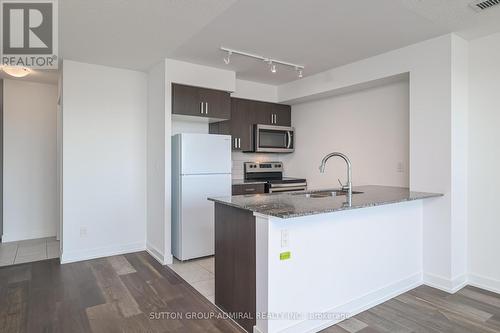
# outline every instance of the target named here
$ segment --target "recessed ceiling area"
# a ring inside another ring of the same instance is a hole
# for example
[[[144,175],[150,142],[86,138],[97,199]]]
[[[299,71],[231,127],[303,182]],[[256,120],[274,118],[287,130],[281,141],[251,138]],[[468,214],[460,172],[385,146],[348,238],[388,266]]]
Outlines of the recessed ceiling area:
[[[218,47],[224,46],[306,66],[304,76],[310,75],[451,32],[456,32],[465,38],[474,38],[500,31],[500,6],[477,14],[469,5],[473,0],[388,0],[366,1],[338,0],[158,0],[141,1],[131,0],[65,0],[60,2],[60,14],[61,54],[64,58],[79,61],[144,71],[165,57],[237,71],[238,78],[271,84],[280,84],[298,79],[295,71],[278,67],[276,73],[270,73],[268,66],[255,60],[236,56],[232,57],[229,66],[223,63],[224,54]]]
[[[382,53],[447,33],[447,29],[437,26],[393,0],[362,1],[342,0],[272,0],[257,0],[247,1],[243,0],[236,3],[209,24],[200,32],[174,51],[170,56],[177,59],[213,66],[229,68],[236,71],[239,78],[274,84],[284,83],[297,78],[293,71],[279,71],[271,75],[267,67],[257,62],[246,59],[237,59],[228,66],[223,63],[222,54],[216,46],[222,45],[300,64],[306,67],[304,74],[306,76]]]

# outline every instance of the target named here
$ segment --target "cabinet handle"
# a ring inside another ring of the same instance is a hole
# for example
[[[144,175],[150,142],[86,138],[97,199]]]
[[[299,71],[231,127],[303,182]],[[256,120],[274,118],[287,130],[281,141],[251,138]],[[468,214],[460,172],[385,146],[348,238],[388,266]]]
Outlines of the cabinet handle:
[[[274,124],[274,116],[275,115],[271,114],[271,124]]]
[[[241,138],[238,138],[238,148],[242,149],[241,148]]]
[[[253,188],[246,188],[245,191],[249,192],[253,192],[257,189]]]
[[[238,148],[238,139],[236,138],[234,138],[234,148]]]
[[[208,102],[205,102],[205,114],[209,115],[208,114]]]
[[[203,114],[204,114],[204,104],[202,101],[200,104],[200,113]]]
[[[274,123],[275,124],[277,124],[277,114],[274,114],[274,120],[275,118]]]

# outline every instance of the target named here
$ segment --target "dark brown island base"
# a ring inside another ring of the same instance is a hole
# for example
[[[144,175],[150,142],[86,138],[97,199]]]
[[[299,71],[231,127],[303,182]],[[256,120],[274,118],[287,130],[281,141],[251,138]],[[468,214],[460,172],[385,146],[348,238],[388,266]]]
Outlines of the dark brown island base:
[[[227,313],[233,313],[241,316],[233,318],[250,333],[256,323],[255,317],[256,309],[256,258],[255,217],[251,211],[236,208],[215,202],[215,218],[216,222],[215,229],[215,251],[216,255],[215,266],[215,304]]]

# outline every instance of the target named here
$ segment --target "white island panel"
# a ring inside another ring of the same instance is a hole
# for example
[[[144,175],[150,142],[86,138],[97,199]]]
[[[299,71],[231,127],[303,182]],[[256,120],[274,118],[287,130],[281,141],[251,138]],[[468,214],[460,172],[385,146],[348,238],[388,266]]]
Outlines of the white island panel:
[[[396,204],[287,219],[275,218],[256,214],[256,253],[257,323],[254,331],[263,333],[280,332],[315,332],[411,289],[422,283],[422,200]],[[281,260],[279,254],[290,251],[290,259]],[[280,317],[276,319],[262,318],[263,314]]]

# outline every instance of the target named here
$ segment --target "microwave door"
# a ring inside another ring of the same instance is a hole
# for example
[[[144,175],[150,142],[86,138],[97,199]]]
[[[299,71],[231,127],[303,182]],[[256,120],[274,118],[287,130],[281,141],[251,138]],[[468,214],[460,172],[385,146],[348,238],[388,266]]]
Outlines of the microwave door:
[[[255,134],[256,136],[256,145],[255,150],[258,152],[289,152],[293,151],[293,130],[289,127],[285,127],[262,125],[257,125]]]

